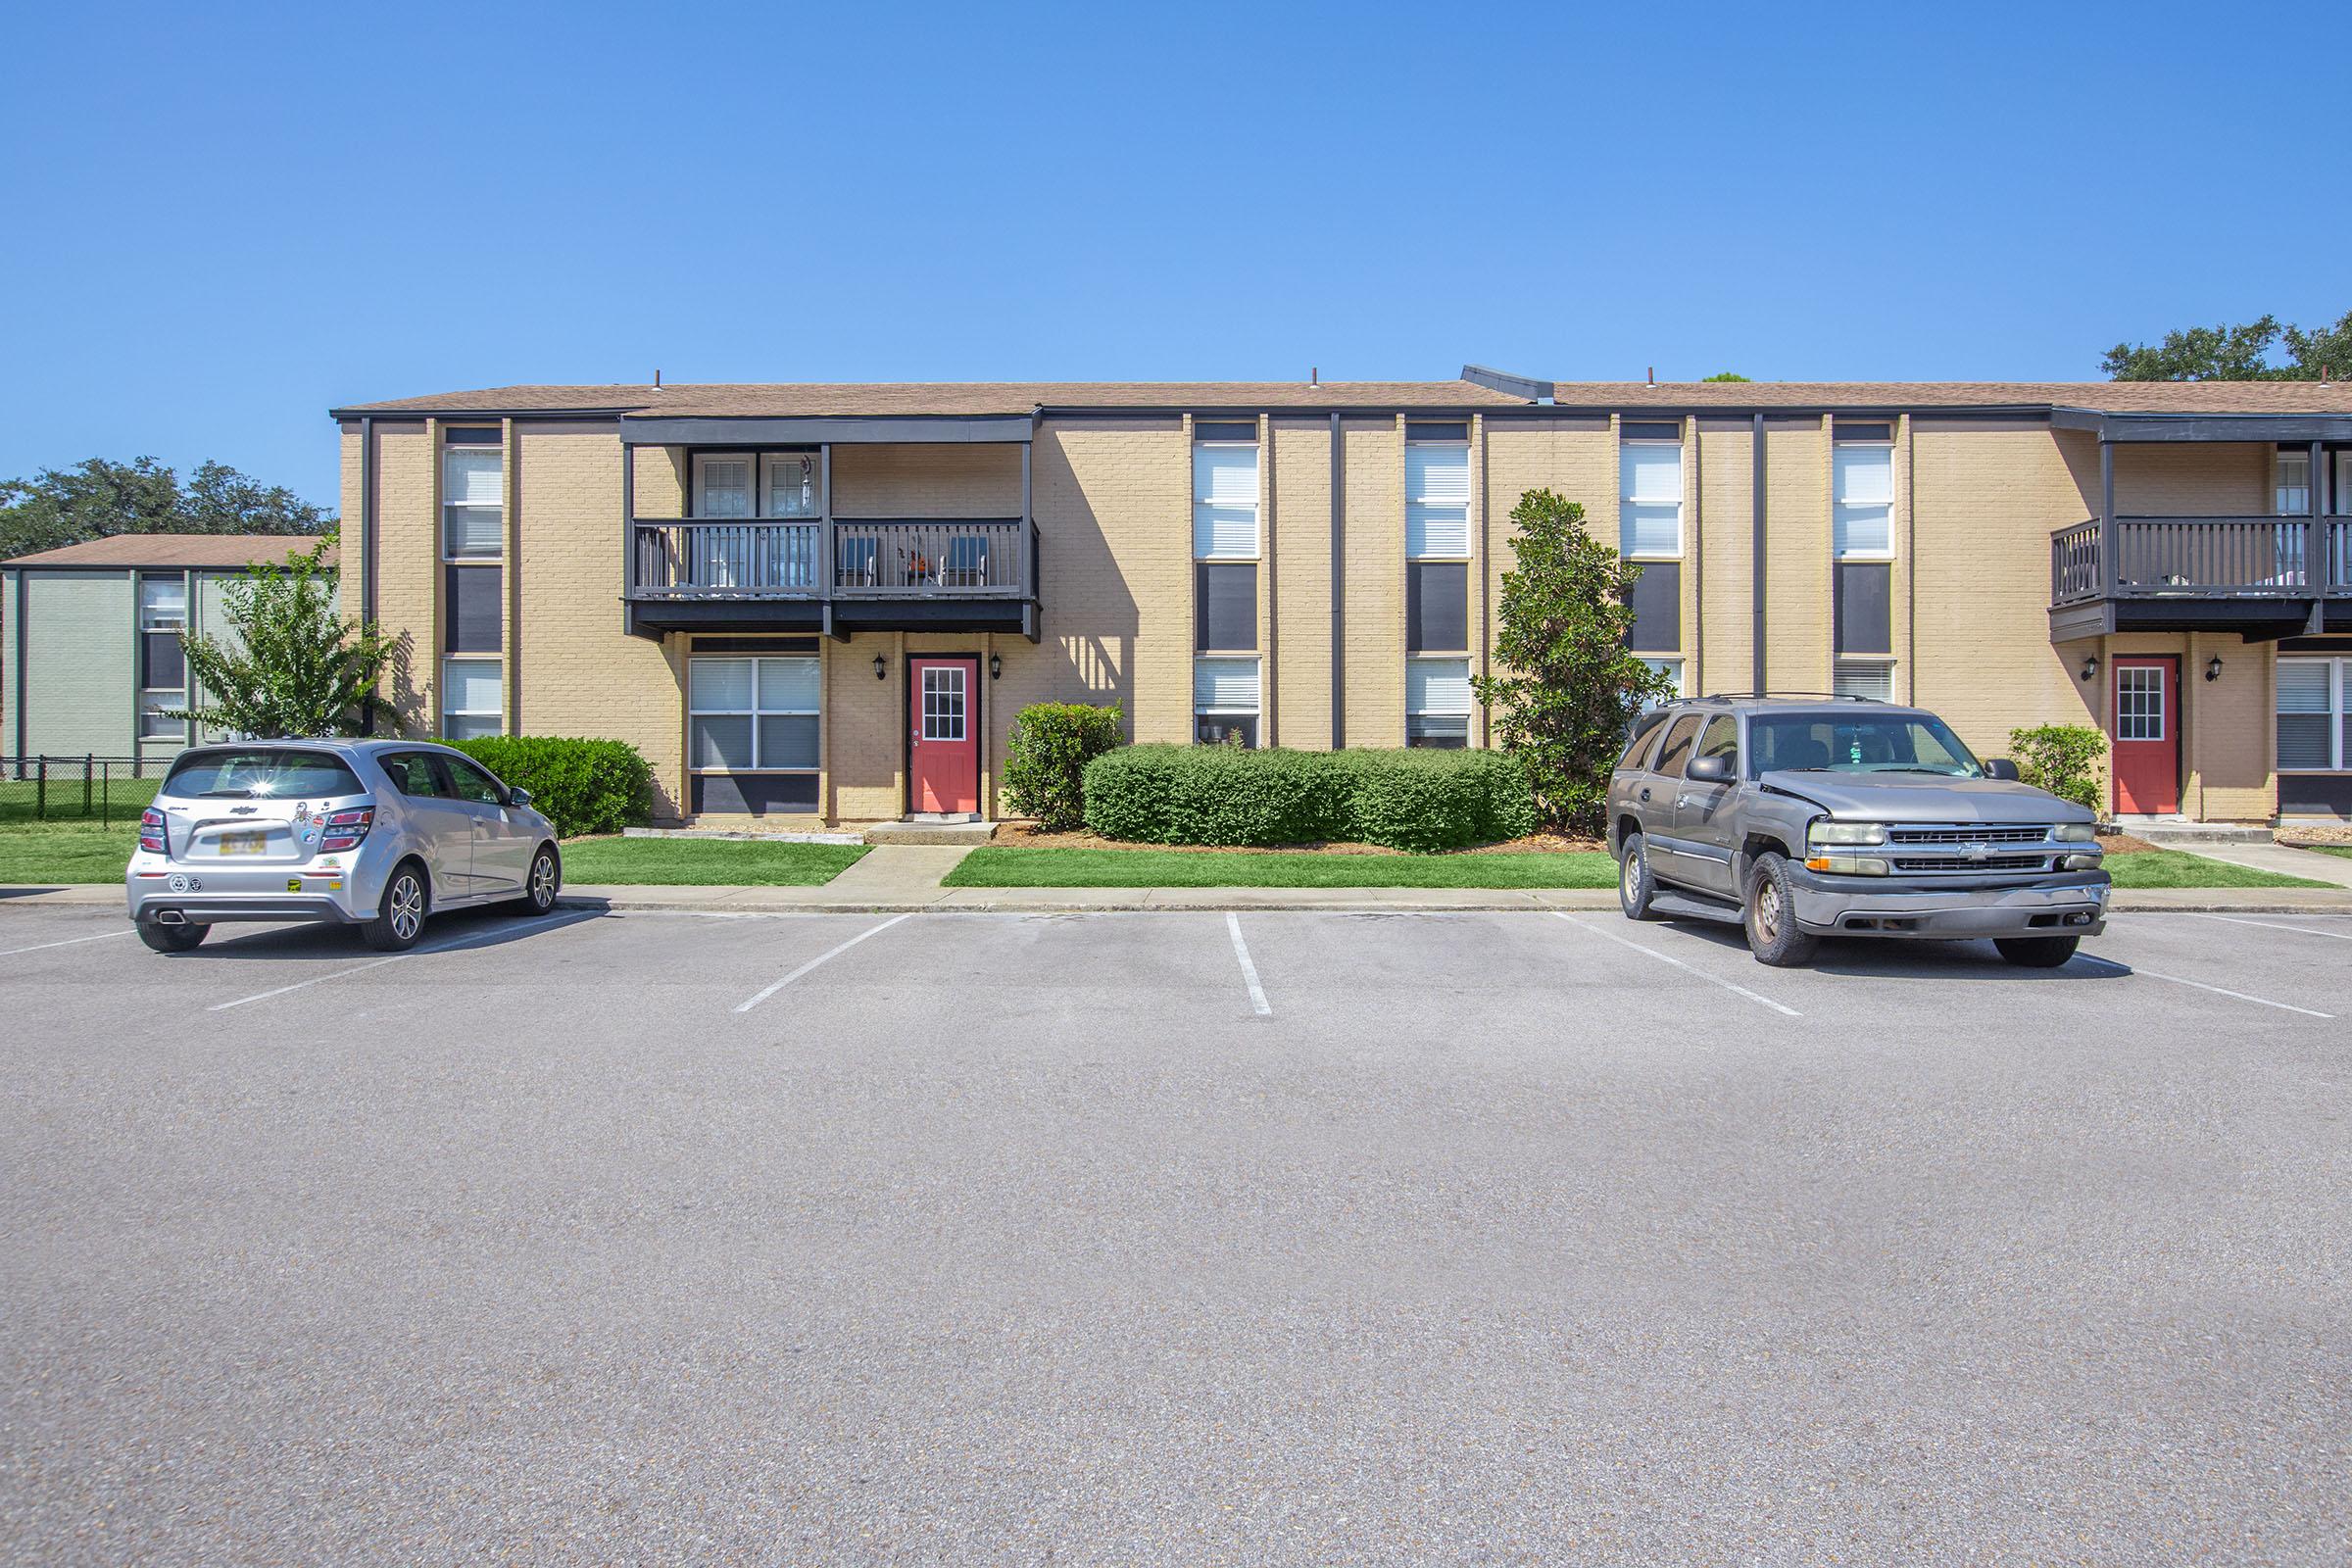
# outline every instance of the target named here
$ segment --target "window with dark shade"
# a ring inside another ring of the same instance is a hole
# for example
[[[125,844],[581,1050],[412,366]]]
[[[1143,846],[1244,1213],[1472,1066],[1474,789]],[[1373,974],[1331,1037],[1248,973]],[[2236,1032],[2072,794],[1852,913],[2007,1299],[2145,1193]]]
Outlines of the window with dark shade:
[[[1635,613],[1635,621],[1628,644],[1636,652],[1674,652],[1680,650],[1681,562],[1652,560],[1642,564],[1642,571],[1633,589],[1630,602]]]
[[[1621,422],[1620,439],[1628,441],[1659,441],[1680,442],[1683,432],[1681,422],[1672,420],[1649,421],[1638,420],[1625,420]]]
[[[1257,565],[1253,564],[1198,563],[1196,566],[1196,651],[1251,650],[1258,646]]]
[[[445,653],[495,653],[501,651],[503,622],[501,602],[503,570],[497,566],[446,566],[446,602],[444,612]]]
[[[1891,651],[1890,629],[1891,566],[1885,563],[1839,561],[1836,567],[1836,617],[1837,653],[1888,655]]]
[[[1407,650],[1447,652],[1468,649],[1467,607],[1467,564],[1460,562],[1413,562],[1407,564]]]
[[[1255,442],[1258,438],[1258,428],[1255,420],[1196,420],[1194,427],[1194,437],[1197,441],[1211,442]]]
[[[1408,441],[1464,442],[1468,440],[1469,429],[1467,421],[1446,421],[1407,420],[1406,437]]]

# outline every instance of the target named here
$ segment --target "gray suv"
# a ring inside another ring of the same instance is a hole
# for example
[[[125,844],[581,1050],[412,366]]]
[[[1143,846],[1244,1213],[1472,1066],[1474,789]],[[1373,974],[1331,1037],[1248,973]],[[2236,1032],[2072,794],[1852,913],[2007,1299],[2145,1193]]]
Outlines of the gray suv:
[[[1769,965],[1802,964],[1825,935],[1991,940],[2004,958],[2027,967],[2055,967],[2074,956],[2081,938],[2101,931],[2110,888],[2091,811],[2018,781],[2017,767],[2003,759],[1981,763],[1939,718],[1925,710],[1851,698],[1796,699],[1741,696],[1681,701],[1642,715],[1613,771],[1607,797],[1610,847],[1620,861],[1620,905],[1631,919],[1683,916],[1741,923],[1753,956]]]
[[[429,911],[509,901],[525,913],[551,910],[562,882],[556,831],[521,789],[511,789],[462,752],[432,743],[397,740],[275,740],[196,747],[179,754],[141,822],[138,847],[124,874],[128,911],[149,948],[181,953],[202,943],[212,924],[222,921],[319,921],[356,925],[369,946],[394,953],[415,945]]]

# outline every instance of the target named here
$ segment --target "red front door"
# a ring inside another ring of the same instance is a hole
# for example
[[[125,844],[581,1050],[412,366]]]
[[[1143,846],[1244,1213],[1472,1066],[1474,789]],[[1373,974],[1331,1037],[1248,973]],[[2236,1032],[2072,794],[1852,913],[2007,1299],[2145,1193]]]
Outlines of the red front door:
[[[909,809],[917,813],[975,813],[978,809],[978,733],[975,712],[978,661],[959,656],[944,658],[918,658],[910,661]]]
[[[2179,659],[2174,656],[2125,656],[2114,660],[2113,757],[2115,810],[2120,813],[2159,815],[2176,814],[2180,808]]]

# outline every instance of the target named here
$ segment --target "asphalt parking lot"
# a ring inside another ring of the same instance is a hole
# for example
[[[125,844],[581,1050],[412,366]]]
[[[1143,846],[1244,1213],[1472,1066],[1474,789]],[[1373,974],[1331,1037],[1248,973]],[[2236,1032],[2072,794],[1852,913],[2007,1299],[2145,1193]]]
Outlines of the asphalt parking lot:
[[[0,909],[0,1556],[49,1562],[645,1561],[994,1563],[1675,1562],[2341,1562],[2352,1549],[2351,917],[2124,915],[2063,971],[2011,970],[1983,947],[1829,946],[1812,971],[1763,969],[1726,929],[1632,925],[1609,914],[557,915],[444,919],[416,954],[388,959],[330,930],[252,928],[165,958],[99,911]]]

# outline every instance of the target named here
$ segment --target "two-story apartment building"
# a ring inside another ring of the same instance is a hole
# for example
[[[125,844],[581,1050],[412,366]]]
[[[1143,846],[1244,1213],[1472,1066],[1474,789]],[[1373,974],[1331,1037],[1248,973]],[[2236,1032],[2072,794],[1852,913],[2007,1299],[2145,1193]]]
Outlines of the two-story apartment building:
[[[1584,503],[1592,527],[1642,564],[1636,647],[1689,690],[1836,690],[1932,705],[1988,756],[2021,724],[2096,723],[2115,740],[2118,811],[2235,820],[2352,810],[2352,394],[2320,384],[1553,384],[1468,368],[1456,381],[1359,383],[514,386],[341,408],[345,602],[407,640],[394,693],[399,721],[416,731],[614,735],[645,751],[673,817],[812,825],[996,810],[1007,721],[1042,700],[1122,703],[1133,738],[1305,747],[1489,744],[1469,680],[1488,668],[1514,502],[1540,486]]]

